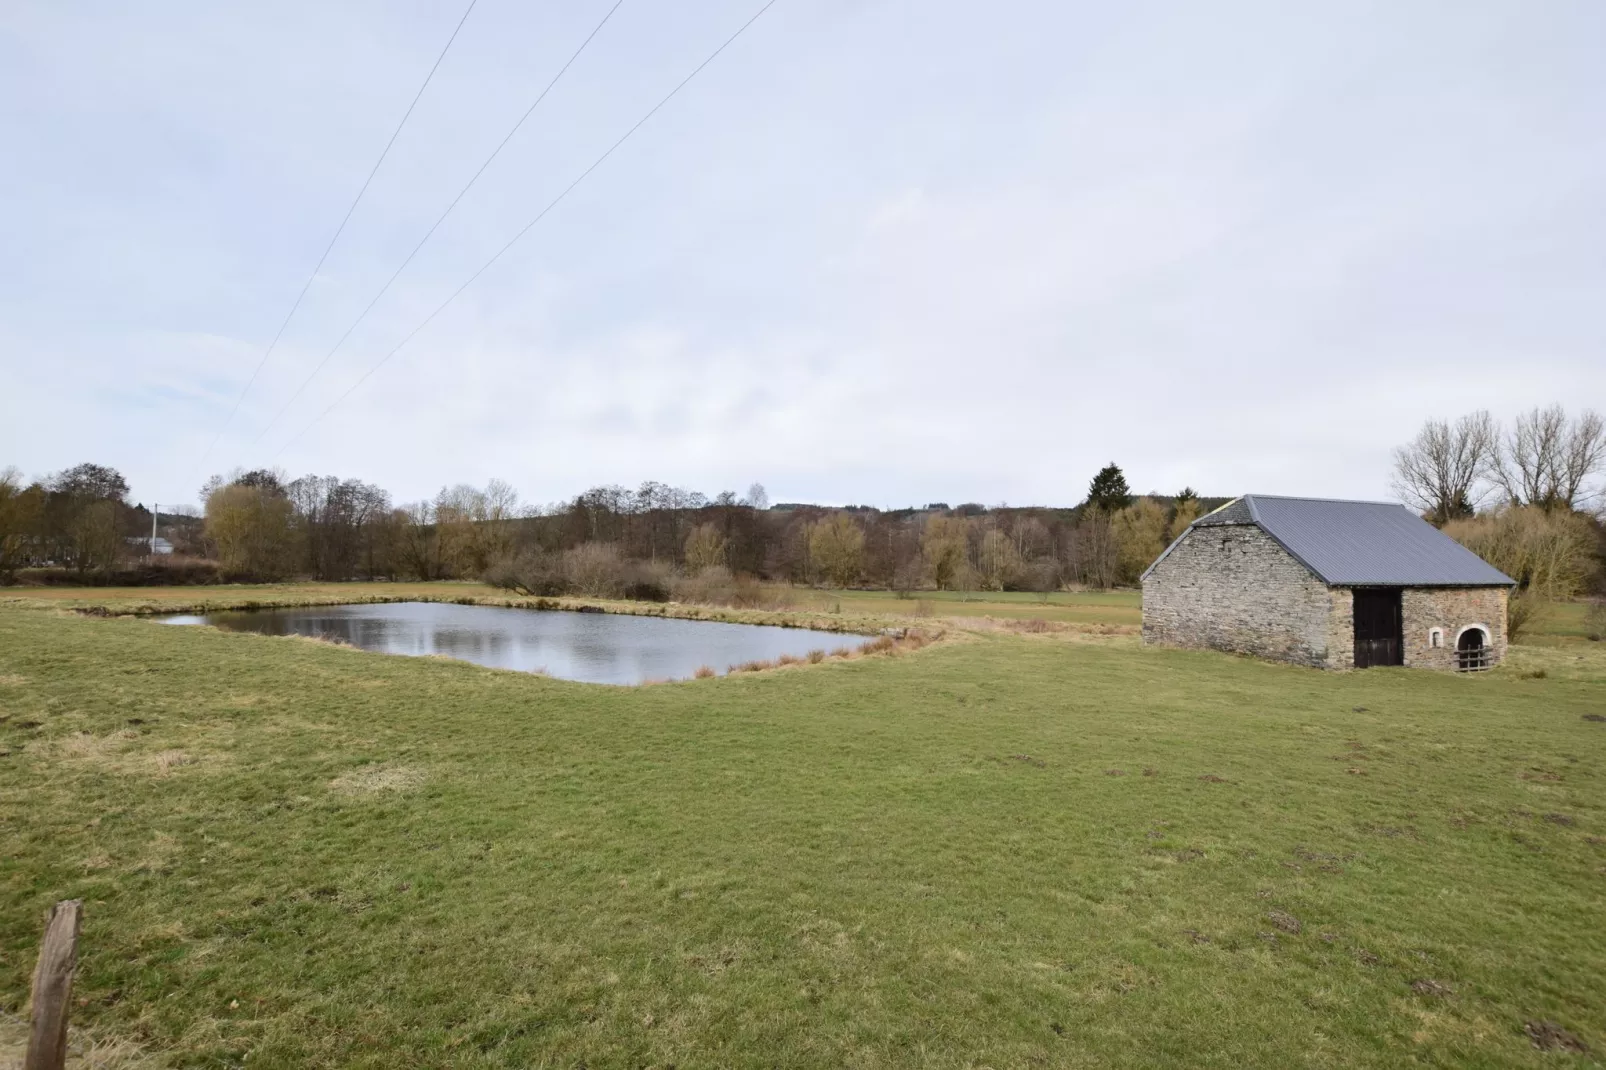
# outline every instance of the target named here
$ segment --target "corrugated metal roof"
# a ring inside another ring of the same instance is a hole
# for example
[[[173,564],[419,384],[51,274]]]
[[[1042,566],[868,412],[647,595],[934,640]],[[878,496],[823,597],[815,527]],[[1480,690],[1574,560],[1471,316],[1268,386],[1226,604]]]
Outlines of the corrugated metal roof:
[[[1337,586],[1511,586],[1514,581],[1403,506],[1390,503],[1247,495],[1196,521],[1194,527],[1253,524],[1261,528],[1327,584]]]

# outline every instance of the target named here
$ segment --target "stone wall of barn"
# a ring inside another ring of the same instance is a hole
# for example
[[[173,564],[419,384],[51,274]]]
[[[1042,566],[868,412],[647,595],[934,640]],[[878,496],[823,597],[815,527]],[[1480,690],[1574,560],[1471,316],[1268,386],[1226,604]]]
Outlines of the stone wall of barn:
[[[1331,590],[1257,526],[1201,526],[1191,529],[1143,581],[1143,637],[1145,643],[1231,651],[1318,667],[1348,667],[1352,660],[1352,639],[1334,643],[1333,629],[1342,612],[1348,613],[1349,591]]]
[[[1460,633],[1474,625],[1484,629],[1490,650],[1490,664],[1497,664],[1505,658],[1507,647],[1506,628],[1507,588],[1407,588],[1402,595],[1404,662],[1408,666],[1450,670],[1457,668],[1456,651]],[[1433,646],[1434,631],[1439,632],[1440,646]]]

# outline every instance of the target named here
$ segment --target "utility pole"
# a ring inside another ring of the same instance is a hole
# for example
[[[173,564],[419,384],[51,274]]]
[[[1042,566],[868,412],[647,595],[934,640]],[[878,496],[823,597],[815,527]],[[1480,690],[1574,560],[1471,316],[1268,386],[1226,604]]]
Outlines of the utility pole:
[[[153,558],[156,554],[157,522],[159,514],[159,503],[153,503],[152,514],[152,528],[150,542],[150,553]]]

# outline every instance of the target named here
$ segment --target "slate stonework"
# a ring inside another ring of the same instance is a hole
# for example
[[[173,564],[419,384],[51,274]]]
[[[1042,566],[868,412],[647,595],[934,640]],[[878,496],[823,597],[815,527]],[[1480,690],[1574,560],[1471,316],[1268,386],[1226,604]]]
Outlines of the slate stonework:
[[[1145,643],[1231,651],[1313,666],[1325,666],[1329,663],[1335,602],[1328,587],[1257,526],[1248,525],[1196,527],[1154,569],[1143,582],[1143,635]]]
[[[1347,587],[1328,587],[1257,525],[1194,527],[1148,575],[1143,584],[1143,639],[1146,644],[1225,650],[1329,669],[1353,669],[1353,591]],[[1457,638],[1464,627],[1485,627],[1493,665],[1505,658],[1507,589],[1496,587],[1406,588],[1401,591],[1405,665],[1453,671]],[[1441,631],[1441,647],[1432,647],[1432,630]]]
[[[1446,670],[1456,669],[1456,645],[1461,632],[1472,625],[1485,629],[1485,639],[1491,650],[1490,664],[1498,664],[1506,656],[1506,616],[1508,592],[1505,588],[1409,588],[1404,590],[1402,600],[1405,665]],[[1435,649],[1430,642],[1434,628],[1442,632],[1442,645]]]

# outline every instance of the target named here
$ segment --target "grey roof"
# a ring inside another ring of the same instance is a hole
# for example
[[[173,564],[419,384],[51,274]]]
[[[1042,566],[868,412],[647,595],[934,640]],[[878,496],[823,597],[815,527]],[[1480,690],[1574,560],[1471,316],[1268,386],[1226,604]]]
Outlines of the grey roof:
[[[1217,526],[1251,524],[1254,520],[1246,498],[1241,497],[1233,500],[1196,521],[1194,526]]]
[[[1516,582],[1400,504],[1392,503],[1246,495],[1197,520],[1191,528],[1233,525],[1254,525],[1264,531],[1319,578],[1331,586],[1511,586]],[[1169,547],[1144,575],[1171,551]]]

